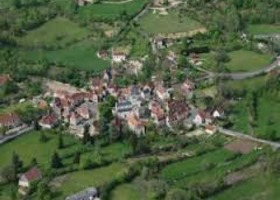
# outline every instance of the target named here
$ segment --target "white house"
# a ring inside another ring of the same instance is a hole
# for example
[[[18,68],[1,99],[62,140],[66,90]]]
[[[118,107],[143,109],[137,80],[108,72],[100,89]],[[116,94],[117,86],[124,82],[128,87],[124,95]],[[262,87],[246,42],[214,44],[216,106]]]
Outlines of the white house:
[[[32,183],[41,179],[42,179],[42,175],[40,170],[36,167],[33,167],[28,171],[22,175],[21,175],[18,183],[19,187],[19,193],[26,195],[28,193]]]
[[[126,54],[122,53],[113,53],[112,56],[113,62],[120,63],[126,60],[126,56],[127,58]]]

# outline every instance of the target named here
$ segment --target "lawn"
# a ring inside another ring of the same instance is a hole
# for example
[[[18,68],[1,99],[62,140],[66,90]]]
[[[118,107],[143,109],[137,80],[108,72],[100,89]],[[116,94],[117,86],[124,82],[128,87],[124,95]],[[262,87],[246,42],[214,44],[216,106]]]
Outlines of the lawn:
[[[110,195],[110,199],[113,200],[140,200],[141,198],[141,194],[139,194],[139,189],[135,186],[137,185],[131,184],[124,184],[115,188]]]
[[[257,70],[262,68],[269,64],[270,64],[273,59],[272,55],[253,52],[254,51],[242,50],[236,50],[238,51],[233,51],[228,53],[228,55],[230,59],[230,61],[225,64],[226,68],[231,72],[244,72]],[[202,54],[201,57],[203,59],[204,67],[209,69],[210,70],[215,71],[216,67],[215,55],[215,51],[210,53]]]
[[[224,84],[225,86],[234,90],[241,91],[241,90],[252,91],[256,91],[261,87],[265,85],[265,77],[261,76],[260,77],[250,78],[252,79],[238,80],[239,81],[233,80],[225,81]]]
[[[98,41],[92,40],[86,40],[73,45],[63,49],[51,51],[44,50],[40,51],[39,50],[35,51],[27,51],[26,53],[22,53],[25,58],[30,61],[46,59],[48,61],[54,63],[75,69],[82,70],[90,72],[99,72],[110,66],[110,62],[98,58],[96,54],[98,48],[97,45]]]
[[[10,163],[13,152],[16,152],[20,157],[24,163],[24,165],[28,165],[31,162],[32,158],[36,158],[38,162],[40,167],[49,168],[50,164],[51,157],[53,153],[56,149],[61,156],[68,154],[72,151],[75,151],[79,146],[79,142],[71,136],[64,136],[64,142],[67,147],[61,150],[57,150],[58,136],[57,134],[48,132],[45,133],[48,139],[48,141],[44,143],[39,142],[40,134],[41,133],[33,131],[35,132],[28,133],[13,140],[5,144],[0,146],[0,150],[2,154],[0,158],[0,168]]]
[[[71,43],[81,39],[85,38],[90,35],[90,31],[85,28],[81,27],[77,24],[73,22],[66,18],[61,17],[57,17],[57,18],[51,20],[47,22],[38,28],[27,32],[26,35],[18,39],[19,44],[24,45],[22,46],[42,47],[40,46],[47,47],[55,47],[64,46]]]
[[[94,169],[95,170],[80,171],[67,174],[63,179],[61,186],[57,188],[57,190],[62,193],[58,199],[63,199],[68,196],[79,191],[87,188],[88,187],[97,187],[102,185],[108,182],[113,180],[115,177],[124,172],[124,166],[120,164],[115,163],[113,164],[105,167]]]
[[[233,72],[242,71],[251,71],[259,69],[269,64],[272,60],[272,56],[270,55],[262,54],[251,51],[242,50],[238,50],[238,51],[229,52],[230,62],[226,64],[226,66],[229,70]]]
[[[122,18],[122,15],[126,15],[129,17],[131,17],[135,15],[139,12],[141,11],[144,6],[148,1],[146,0],[133,0],[133,1],[123,4],[95,4],[89,5],[84,7],[79,10],[79,15],[82,19],[87,20],[100,20],[105,19],[111,21]]]
[[[267,24],[261,24],[257,25],[249,25],[248,28],[248,32],[254,34],[269,34],[280,33],[280,27],[279,25]]]
[[[151,12],[146,15],[142,18],[141,18],[139,22],[142,29],[148,33],[153,34],[158,34],[160,33],[165,34],[183,32],[188,32],[193,31],[193,30],[202,28],[202,25],[197,22],[198,21],[193,20],[186,16],[184,16],[181,18],[179,17],[177,12],[173,11],[168,14],[169,15],[164,15],[154,14]]]
[[[217,164],[223,162],[227,159],[233,156],[234,154],[228,151],[223,149],[220,149],[215,151],[203,154],[203,155],[198,156],[181,161],[165,166],[161,172],[161,176],[167,181],[176,183],[179,180],[192,175],[199,172],[199,171],[203,171],[205,167],[210,164]]]
[[[208,199],[211,200],[237,200],[235,199],[242,200],[254,200],[252,199],[261,200],[278,200],[280,195],[280,189],[279,191],[280,184],[280,180],[278,177],[265,175],[261,175],[257,177],[241,183],[223,191],[212,197]]]

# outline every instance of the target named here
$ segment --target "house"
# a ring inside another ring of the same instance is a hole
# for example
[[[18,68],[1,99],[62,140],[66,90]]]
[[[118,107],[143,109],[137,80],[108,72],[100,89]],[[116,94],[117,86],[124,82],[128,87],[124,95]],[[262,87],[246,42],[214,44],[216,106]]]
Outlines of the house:
[[[155,89],[154,91],[158,98],[163,101],[168,100],[170,97],[170,95],[168,91],[162,84],[158,84],[155,88]]]
[[[150,99],[152,95],[152,89],[149,85],[145,85],[141,90],[141,94],[140,94],[143,99]]]
[[[107,90],[108,92],[111,96],[116,97],[118,96],[118,86],[116,84],[110,83],[109,85],[108,83]]]
[[[149,108],[151,112],[151,116],[153,120],[153,121],[156,125],[161,126],[165,124],[165,115],[164,111],[159,103],[155,101],[152,101],[151,103],[150,101]]]
[[[7,82],[11,81],[11,79],[9,75],[0,75],[0,86],[2,86],[6,84]]]
[[[29,191],[31,187],[31,184],[42,179],[42,174],[40,170],[36,167],[34,167],[32,168],[22,175],[20,176],[18,184],[19,188],[19,193],[26,195]]]
[[[204,124],[209,125],[207,124],[211,124],[213,120],[211,115],[210,114],[205,112],[201,110],[199,111],[198,112],[193,120],[193,122],[196,126],[200,126]]]
[[[154,44],[156,48],[161,49],[168,47],[167,46],[167,39],[166,39],[162,37],[155,37],[153,40],[153,44]]]
[[[143,134],[145,134],[145,122],[144,122],[137,117],[134,113],[133,113],[129,114],[129,115],[127,119],[128,126],[130,130],[134,132],[135,134],[139,136]]]
[[[210,125],[206,125],[205,128],[205,132],[211,135],[215,134],[217,131],[217,130],[216,126]]]
[[[191,81],[188,79],[187,78],[181,86],[181,90],[186,94],[190,93],[191,92],[195,89],[195,84]]]
[[[127,56],[125,53],[118,52],[114,53],[114,51],[112,55],[113,62],[118,63],[120,63],[126,60]]]
[[[10,129],[18,127],[22,125],[23,125],[23,123],[20,119],[18,115],[14,113],[6,113],[8,114],[4,114],[0,115],[0,128],[3,127]]]
[[[94,91],[99,91],[103,89],[103,84],[102,80],[98,77],[96,77],[92,79],[91,84],[91,89]]]
[[[216,108],[212,113],[212,116],[216,119],[220,119],[224,117],[224,113],[225,114],[223,109],[220,107]]]
[[[79,124],[84,119],[76,112],[71,112],[69,121],[70,123],[70,125],[75,126]]]
[[[133,108],[133,103],[132,105],[131,101],[125,100],[127,101],[123,101],[116,103],[115,107],[113,111],[113,114],[117,116],[122,119],[126,119],[131,112],[132,112]]]
[[[92,187],[90,188],[88,188],[76,194],[70,196],[65,199],[66,200],[99,200],[98,196],[98,192],[96,188]]]
[[[167,110],[168,114],[166,118],[166,122],[168,126],[172,126],[172,124],[176,123],[183,120],[187,118],[189,114],[189,108],[187,104],[186,104],[184,100],[175,100],[173,101],[169,101],[167,104]]]
[[[129,60],[126,67],[127,69],[128,74],[137,75],[142,71],[143,67],[143,63],[139,62],[141,61],[135,60]]]
[[[44,129],[50,129],[56,126],[58,122],[58,119],[56,115],[54,114],[48,114],[48,115],[41,117],[43,118],[39,121],[39,125]]]

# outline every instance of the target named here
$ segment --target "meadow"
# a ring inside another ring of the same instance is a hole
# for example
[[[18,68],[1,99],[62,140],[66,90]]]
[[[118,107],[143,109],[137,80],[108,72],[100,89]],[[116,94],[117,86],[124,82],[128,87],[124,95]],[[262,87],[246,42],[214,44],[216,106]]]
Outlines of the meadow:
[[[78,14],[81,19],[86,20],[93,20],[97,21],[102,20],[106,20],[111,21],[119,19],[123,16],[121,15],[127,15],[128,17],[132,17],[134,16],[143,9],[145,5],[148,1],[146,0],[133,0],[133,1],[122,4],[95,4],[89,5],[79,9],[79,13]]]
[[[165,34],[183,32],[189,32],[193,30],[202,28],[202,25],[196,21],[186,16],[179,17],[179,16],[178,12],[172,11],[165,15],[154,14],[151,12],[147,14],[148,15],[143,16],[139,22],[140,24],[140,28],[144,30],[146,32],[150,34],[161,34],[159,33]]]
[[[230,59],[229,62],[225,63],[225,67],[231,72],[247,72],[257,70],[262,68],[268,65],[272,62],[273,58],[272,55],[253,52],[254,51],[242,50],[238,50],[236,51],[228,52],[228,55]],[[215,70],[216,63],[215,58],[215,52],[210,52],[212,53],[202,54],[201,57],[204,63],[205,68],[207,68],[210,70]]]
[[[27,60],[31,61],[42,60],[44,59],[51,63],[55,63],[58,65],[69,67],[75,69],[82,70],[90,72],[99,72],[105,69],[110,66],[110,62],[105,60],[99,59],[96,54],[98,50],[97,46],[98,41],[92,40],[86,40],[70,46],[62,49],[56,50],[50,51],[52,50],[30,50],[22,53]]]
[[[271,34],[280,33],[280,27],[279,25],[267,24],[258,24],[254,25],[249,25],[248,28],[248,32],[252,34]]]
[[[90,31],[83,27],[82,27],[66,18],[61,17],[57,17],[47,22],[39,27],[39,28],[29,31],[28,30],[24,36],[17,39],[18,43],[21,45],[29,47],[55,47],[64,46],[68,44],[85,38],[89,36],[91,33]]]

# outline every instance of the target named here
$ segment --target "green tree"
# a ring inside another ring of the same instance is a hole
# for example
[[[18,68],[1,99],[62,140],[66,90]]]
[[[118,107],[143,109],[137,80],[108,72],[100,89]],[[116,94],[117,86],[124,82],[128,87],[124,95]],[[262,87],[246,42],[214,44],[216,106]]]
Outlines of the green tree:
[[[57,152],[54,152],[53,156],[52,154],[51,163],[51,167],[55,169],[63,167],[63,165],[62,161]]]
[[[51,191],[49,187],[47,182],[45,181],[40,181],[40,184],[39,182],[38,187],[36,195],[36,199],[39,200],[51,200]]]
[[[59,134],[58,141],[58,149],[63,149],[64,147],[64,142],[63,138],[61,134]]]
[[[79,164],[80,163],[81,153],[80,151],[76,151],[74,155],[73,162],[73,164]]]

